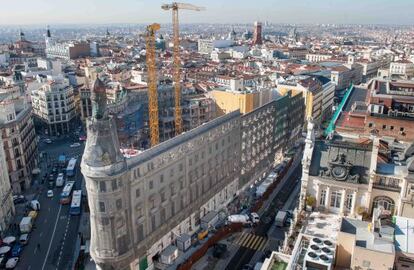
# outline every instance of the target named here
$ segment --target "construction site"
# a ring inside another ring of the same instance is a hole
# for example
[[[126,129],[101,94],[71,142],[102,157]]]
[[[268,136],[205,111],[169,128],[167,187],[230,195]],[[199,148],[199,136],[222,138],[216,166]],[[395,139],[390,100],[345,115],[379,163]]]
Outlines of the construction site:
[[[285,151],[301,136],[304,113],[304,103],[301,95],[293,96],[289,93],[243,115],[238,109],[216,118],[214,102],[202,96],[182,97],[182,90],[178,14],[179,10],[201,11],[205,9],[189,4],[174,3],[162,6],[163,10],[172,12],[173,40],[173,87],[158,84],[156,62],[156,34],[161,25],[154,23],[146,28],[146,61],[148,77],[147,90],[135,91],[136,96],[147,97],[146,105],[138,108],[115,110],[109,101],[104,80],[97,74],[90,91],[91,111],[87,121],[87,139],[81,167],[86,183],[90,211],[91,235],[90,254],[99,269],[166,269],[178,256],[177,242],[185,241],[185,247],[180,247],[184,252],[203,229],[199,226],[204,216],[216,213],[226,216],[228,204],[235,200],[241,191],[253,183],[263,181],[269,172],[283,160]],[[127,142],[131,138],[141,138],[149,135],[149,143],[142,141],[136,145]],[[164,108],[160,108],[160,97],[175,101]],[[148,114],[148,130],[139,133],[146,119]],[[240,230],[227,226],[224,230]]]

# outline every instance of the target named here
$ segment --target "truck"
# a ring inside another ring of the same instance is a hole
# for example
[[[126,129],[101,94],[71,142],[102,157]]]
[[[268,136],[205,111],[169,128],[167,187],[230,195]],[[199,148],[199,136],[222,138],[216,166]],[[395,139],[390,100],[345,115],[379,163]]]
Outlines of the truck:
[[[265,180],[258,188],[257,186],[256,193],[256,197],[260,197],[263,196],[263,195],[271,184],[271,182]]]
[[[19,226],[20,228],[20,232],[23,233],[29,233],[31,231],[32,227],[32,218],[28,216],[23,218],[22,219]]]
[[[278,227],[284,227],[286,223],[286,221],[288,217],[288,213],[285,211],[279,210],[275,218],[275,225]]]
[[[259,223],[260,219],[259,215],[256,213],[253,212],[249,214],[240,214],[232,215],[228,216],[227,221],[230,223],[241,223],[245,225],[253,225]]]

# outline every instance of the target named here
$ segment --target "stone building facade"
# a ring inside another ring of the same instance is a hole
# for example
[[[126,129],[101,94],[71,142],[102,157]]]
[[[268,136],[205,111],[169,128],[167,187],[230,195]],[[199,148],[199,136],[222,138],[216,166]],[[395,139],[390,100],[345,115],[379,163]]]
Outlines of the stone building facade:
[[[193,233],[198,227],[200,218],[208,212],[225,206],[236,194],[238,187],[240,144],[240,113],[237,111],[216,119],[192,130],[149,149],[135,157],[125,159],[120,152],[114,119],[106,116],[102,109],[96,109],[97,113],[88,122],[88,136],[85,153],[82,159],[82,172],[85,177],[91,216],[91,255],[101,269],[125,269],[138,264],[141,259],[151,263],[152,257],[172,242],[175,237],[173,231],[178,235],[182,233]],[[93,104],[99,104],[103,99],[99,94],[91,98]],[[93,90],[100,94],[100,84]]]
[[[3,150],[3,143],[0,139],[0,236],[5,237],[4,233],[12,221],[15,213],[14,203],[13,203],[11,186],[8,173],[5,154]]]
[[[303,100],[299,95],[292,97],[288,95],[266,105],[262,108],[244,116],[237,110],[215,119],[142,152],[136,156],[127,158],[121,155],[115,119],[108,114],[105,85],[97,79],[91,93],[92,117],[87,120],[88,136],[81,167],[85,178],[91,216],[91,255],[100,269],[136,269],[141,266],[152,265],[157,255],[175,241],[177,237],[183,234],[193,234],[199,229],[200,219],[210,211],[224,209],[234,198],[245,184],[253,178],[255,166],[270,169],[276,154],[300,136],[303,122],[304,105]],[[255,163],[247,168],[242,176],[240,172],[247,164],[247,158],[254,159]],[[255,152],[255,157],[248,156],[248,152]]]
[[[269,167],[273,166],[275,161],[280,160],[284,152],[291,144],[290,142],[295,142],[299,135],[303,125],[305,105],[301,93],[292,97],[289,91],[285,96],[281,97],[262,106],[253,111],[242,116],[242,121],[241,178],[240,187],[260,179],[268,172]]]
[[[39,83],[41,84],[39,88],[32,91],[31,96],[33,111],[36,118],[40,123],[45,133],[52,135],[60,135],[69,133],[70,131],[74,129],[74,121],[76,117],[73,88],[69,83],[68,79],[58,76],[49,76],[46,78],[38,78]]]
[[[12,189],[14,193],[20,193],[29,187],[32,179],[32,173],[33,169],[37,168],[37,142],[32,115],[32,107],[28,104],[24,95],[21,95],[19,91],[11,92],[6,88],[3,88],[1,93],[7,95],[0,103],[0,128],[6,160],[7,168]]]
[[[387,142],[377,138],[372,139],[335,137],[331,140],[315,140],[313,129],[313,124],[309,124],[303,160],[303,168],[300,203],[303,208],[308,196],[315,198],[315,208],[344,216],[356,217],[362,213],[371,215],[374,209],[380,206],[390,215],[396,215],[414,218],[414,145],[404,144],[393,141]]]

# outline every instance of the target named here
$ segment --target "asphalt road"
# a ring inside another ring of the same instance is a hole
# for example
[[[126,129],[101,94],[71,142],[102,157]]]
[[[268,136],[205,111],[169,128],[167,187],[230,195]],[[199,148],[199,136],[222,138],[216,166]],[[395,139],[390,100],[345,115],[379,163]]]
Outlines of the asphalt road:
[[[44,184],[38,183],[41,187],[37,196],[41,206],[41,209],[35,222],[35,229],[31,232],[28,245],[24,248],[16,269],[33,270],[66,269],[71,269],[73,254],[75,246],[80,219],[80,216],[70,216],[69,211],[70,205],[61,205],[59,202],[62,187],[53,189],[54,193],[53,198],[47,198],[46,194],[47,190],[47,179]],[[63,153],[69,158],[75,156],[79,157],[75,176],[68,180],[76,180],[76,189],[81,189],[81,184],[82,178],[79,166],[80,158],[83,152],[83,146],[75,148],[68,146],[74,141],[67,138],[62,138],[55,141],[51,144],[39,143],[39,151],[47,152],[47,158],[42,158],[40,166],[42,176],[47,172],[51,172],[53,165],[53,161],[57,161],[57,157]]]
[[[290,170],[294,169],[293,170],[289,178],[285,183],[273,200],[268,208],[261,217],[262,222],[260,222],[258,226],[253,229],[251,233],[264,237],[267,237],[267,233],[272,225],[275,217],[278,210],[282,208],[287,201],[291,193],[295,187],[298,183],[296,180],[301,177],[302,169],[300,161],[295,168],[291,168]],[[244,265],[249,264],[252,258],[256,252],[256,250],[240,246],[236,253],[227,265],[226,270],[238,270],[242,269]],[[263,220],[270,220],[270,222],[263,222]]]

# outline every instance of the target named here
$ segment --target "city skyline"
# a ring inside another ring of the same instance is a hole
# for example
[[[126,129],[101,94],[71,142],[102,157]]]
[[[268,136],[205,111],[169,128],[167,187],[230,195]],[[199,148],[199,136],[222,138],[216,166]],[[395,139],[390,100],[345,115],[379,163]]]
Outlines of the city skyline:
[[[414,8],[414,2],[406,0],[391,1],[383,0],[368,0],[364,1],[348,0],[322,1],[324,0],[292,2],[264,0],[258,5],[247,0],[238,1],[237,5],[229,2],[223,3],[217,0],[208,1],[199,0],[190,2],[196,5],[207,7],[205,11],[199,12],[181,12],[180,19],[182,23],[246,23],[257,20],[266,21],[273,23],[324,24],[377,24],[412,25],[414,21],[410,13]],[[3,10],[8,10],[0,18],[0,25],[80,24],[147,23],[153,22],[166,23],[170,22],[171,16],[169,12],[164,11],[159,7],[166,1],[130,0],[122,0],[115,3],[108,0],[101,1],[93,0],[85,2],[78,0],[62,3],[49,0],[35,1],[25,1],[24,5],[17,6],[16,4],[9,2],[2,3]]]

